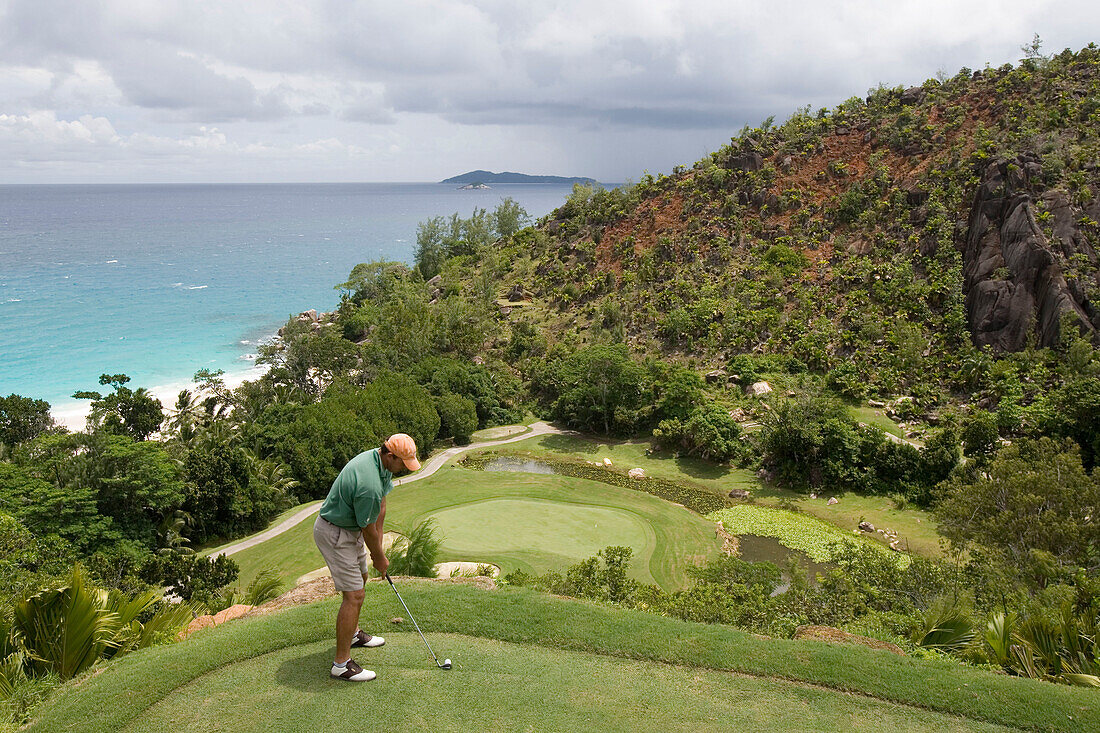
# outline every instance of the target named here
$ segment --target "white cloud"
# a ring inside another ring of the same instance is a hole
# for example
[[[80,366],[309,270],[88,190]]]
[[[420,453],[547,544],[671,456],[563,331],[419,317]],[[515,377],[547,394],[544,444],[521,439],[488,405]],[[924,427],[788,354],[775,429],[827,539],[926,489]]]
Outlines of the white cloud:
[[[109,121],[105,118],[85,115],[73,120],[59,120],[52,112],[40,111],[25,115],[14,115],[0,114],[0,140],[26,145],[33,149],[44,145],[65,148],[115,143],[120,139]]]

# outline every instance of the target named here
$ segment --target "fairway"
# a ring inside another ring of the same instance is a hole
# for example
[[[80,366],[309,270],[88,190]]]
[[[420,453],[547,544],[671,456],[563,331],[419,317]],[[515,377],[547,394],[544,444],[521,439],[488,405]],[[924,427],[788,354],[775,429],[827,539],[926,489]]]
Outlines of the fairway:
[[[688,580],[686,569],[719,555],[720,545],[715,536],[714,523],[683,508],[643,492],[624,489],[589,480],[562,476],[474,471],[450,464],[433,476],[397,488],[387,497],[387,531],[407,531],[425,519],[435,518],[444,537],[438,561],[469,561],[496,564],[505,573],[517,569],[530,572],[562,571],[609,545],[629,546],[633,551],[629,574],[643,583],[656,583],[669,591],[685,586]],[[239,585],[243,588],[264,567],[276,567],[289,582],[325,564],[312,539],[313,517],[284,533],[231,556],[240,566]]]
[[[542,557],[545,563],[558,562],[564,565],[592,556],[608,545],[631,546],[636,556],[648,557],[654,549],[655,539],[654,533],[639,515],[617,508],[566,504],[536,499],[493,499],[450,508],[433,514],[450,548],[454,553],[471,557],[487,554],[527,555],[531,557]]]
[[[673,731],[722,730],[779,730],[824,731],[847,730],[968,731],[1000,728],[863,697],[771,680],[756,679],[720,672],[606,657],[574,651],[560,651],[458,635],[432,635],[433,646],[455,659],[455,668],[448,673],[434,668],[415,634],[391,634],[385,647],[356,655],[363,665],[380,673],[376,681],[353,685],[328,678],[332,646],[329,640],[294,646],[221,667],[169,693],[124,729],[133,733],[166,731],[313,731],[331,729],[334,721],[351,716],[371,730],[492,731],[558,730],[634,731],[642,719],[649,728]]]

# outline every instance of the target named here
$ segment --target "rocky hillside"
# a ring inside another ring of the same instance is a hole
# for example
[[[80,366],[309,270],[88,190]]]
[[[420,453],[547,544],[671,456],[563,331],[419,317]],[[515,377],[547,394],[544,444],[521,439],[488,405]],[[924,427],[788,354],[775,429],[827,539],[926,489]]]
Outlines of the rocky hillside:
[[[985,368],[991,355],[1044,347],[1064,348],[1073,339],[1100,342],[1100,50],[1094,44],[1078,52],[1023,59],[1019,65],[960,73],[910,88],[878,87],[831,110],[801,110],[780,126],[768,120],[692,166],[615,191],[581,188],[534,231],[522,232],[499,252],[496,268],[517,308],[506,306],[507,320],[533,322],[552,342],[580,329],[581,340],[626,340],[637,351],[693,358],[698,366],[722,367],[739,354],[784,354],[844,385],[873,385],[872,391],[894,392],[934,373],[939,384],[963,389],[969,368]]]

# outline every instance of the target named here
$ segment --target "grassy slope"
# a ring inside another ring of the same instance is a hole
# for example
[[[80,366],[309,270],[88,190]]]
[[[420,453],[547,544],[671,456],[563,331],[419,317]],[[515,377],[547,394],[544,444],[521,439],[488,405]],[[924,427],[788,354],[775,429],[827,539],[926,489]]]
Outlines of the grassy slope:
[[[610,457],[616,469],[624,471],[636,467],[642,467],[648,475],[673,481],[711,488],[716,493],[724,495],[734,488],[748,488],[757,502],[770,506],[790,503],[799,509],[848,531],[856,528],[861,520],[866,519],[877,527],[894,529],[911,552],[934,557],[939,555],[941,550],[935,522],[928,513],[915,508],[896,509],[889,498],[880,496],[866,496],[850,492],[822,492],[819,499],[809,499],[807,495],[779,488],[763,486],[750,471],[719,466],[691,458],[674,458],[666,453],[645,454],[650,445],[648,441],[607,442],[581,437],[554,435],[533,438],[496,449],[499,453],[522,453],[527,455],[560,458],[581,458],[598,462]],[[839,498],[839,504],[829,506],[826,501],[831,495]]]
[[[315,517],[310,517],[285,532],[255,546],[234,554],[230,557],[240,565],[238,584],[243,588],[262,570],[269,567],[277,567],[285,579],[292,584],[300,576],[325,565],[324,560],[313,541],[312,531]]]
[[[552,501],[560,508],[561,528],[545,527],[538,535],[516,533],[516,519],[493,511],[494,504],[486,504],[486,511],[476,515],[481,540],[475,544],[464,527],[455,531],[455,541],[445,541],[439,560],[471,560],[497,564],[506,571],[517,568],[538,572],[562,568],[609,544],[627,543],[636,549],[633,564],[638,579],[671,588],[685,584],[685,568],[719,552],[711,523],[686,510],[648,495],[576,478],[512,473],[478,472],[449,466],[436,475],[398,488],[388,497],[387,529],[407,528],[442,510],[448,522],[457,519],[452,513],[459,507],[499,499]],[[307,520],[281,535],[232,556],[241,565],[240,584],[244,587],[263,567],[276,566],[292,580],[325,564],[312,540],[312,520]],[[607,532],[608,526],[591,527],[585,522],[609,510],[621,531]],[[568,506],[598,509],[593,513],[569,511]],[[543,515],[541,504],[529,504],[536,514]]]
[[[904,438],[905,436],[901,428],[880,409],[864,406],[854,407],[850,406],[848,410],[852,418],[858,421],[881,429],[885,432],[893,435],[899,438]]]
[[[320,501],[309,501],[290,508],[273,518],[261,532],[266,531],[274,527],[303,509],[312,505],[319,505]],[[238,543],[247,538],[237,538],[215,546],[211,546],[196,548],[199,555],[204,556],[209,556],[225,548]]]
[[[756,726],[790,729],[792,721],[838,730],[853,723],[878,727],[879,712],[900,730],[951,727],[952,722],[899,706],[884,708],[851,697],[809,691],[776,681],[755,685],[706,673],[713,669],[807,683],[973,719],[1036,730],[1100,730],[1100,707],[1095,705],[1095,692],[963,668],[953,663],[918,661],[860,647],[762,639],[722,626],[694,624],[631,611],[566,600],[520,588],[489,593],[462,585],[401,581],[403,595],[442,653],[456,661],[451,675],[429,667],[419,640],[413,633],[391,633],[387,648],[370,653],[391,681],[385,678],[364,687],[340,687],[324,678],[336,599],[201,632],[185,644],[142,650],[66,687],[41,712],[30,731],[121,730],[145,711],[165,699],[164,707],[152,710],[154,716],[174,710],[204,717],[205,730],[222,727],[220,716],[246,724],[246,729],[283,729],[286,723],[312,729],[327,714],[331,718],[360,710],[380,727],[469,729],[471,720],[553,728],[606,719],[616,728],[616,710],[604,710],[598,699],[570,702],[567,718],[523,702],[542,689],[555,700],[587,695],[589,672],[616,688],[606,708],[654,701],[654,708],[675,710],[679,695],[709,707],[699,713],[721,715],[730,709],[714,698],[736,694],[741,719]],[[400,606],[382,583],[369,583],[363,621],[365,628],[380,629]],[[553,655],[538,650],[511,650],[479,641],[466,646],[455,634],[550,649]],[[649,673],[676,684],[661,697],[646,693]],[[677,671],[637,664],[640,660],[692,667],[683,678]],[[518,709],[533,720],[507,717]],[[855,710],[872,713],[862,720],[853,720]],[[618,658],[619,662],[591,658],[591,654]],[[452,695],[440,695],[435,688],[444,686]]]

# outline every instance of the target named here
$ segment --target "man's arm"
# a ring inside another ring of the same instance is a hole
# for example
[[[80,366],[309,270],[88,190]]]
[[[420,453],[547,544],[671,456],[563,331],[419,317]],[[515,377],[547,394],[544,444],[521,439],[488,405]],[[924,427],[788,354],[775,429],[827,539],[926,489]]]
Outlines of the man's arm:
[[[370,553],[373,566],[381,573],[385,574],[389,564],[382,548],[382,540],[384,533],[383,527],[386,508],[386,498],[383,496],[378,516],[375,522],[362,528],[362,532],[367,549]]]

